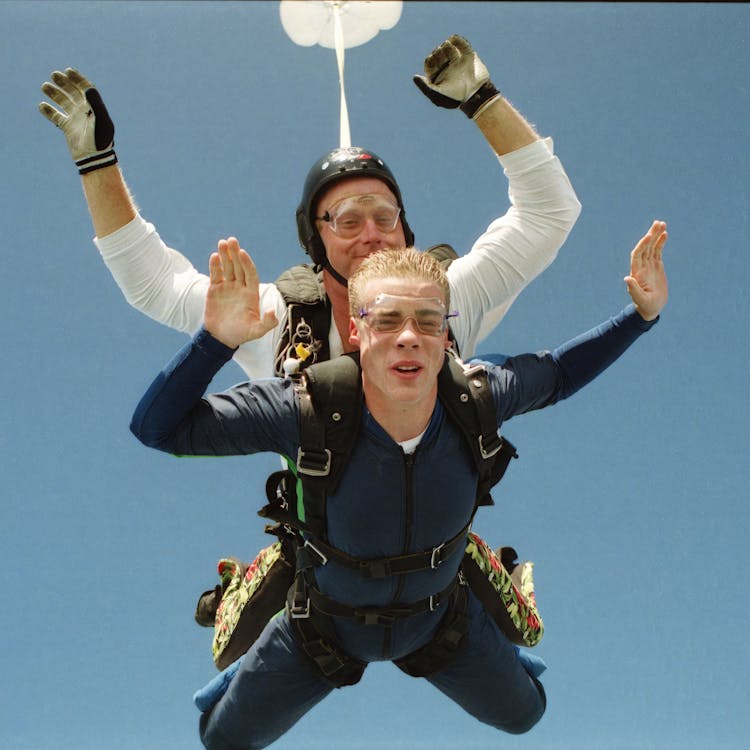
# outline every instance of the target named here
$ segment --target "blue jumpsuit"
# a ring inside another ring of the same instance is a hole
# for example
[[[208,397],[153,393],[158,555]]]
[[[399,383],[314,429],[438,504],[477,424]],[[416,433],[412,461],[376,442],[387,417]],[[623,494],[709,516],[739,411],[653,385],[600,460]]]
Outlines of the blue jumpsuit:
[[[453,537],[465,526],[473,511],[477,479],[476,468],[465,439],[437,401],[428,427],[415,453],[406,455],[365,409],[361,429],[337,489],[328,498],[326,511],[328,543],[357,558],[373,559],[427,550]],[[224,392],[202,397],[212,378],[234,352],[201,330],[156,378],[136,409],[130,428],[144,444],[178,455],[239,455],[267,451],[295,457],[299,446],[299,410],[291,380],[269,379],[243,383]],[[243,659],[225,694],[211,711],[201,717],[201,739],[209,750],[252,750],[270,745],[333,689],[309,665],[286,612],[272,619]],[[506,732],[525,733],[541,718],[545,708],[544,692],[531,669],[469,590],[469,642],[456,661],[427,679],[479,720]],[[653,322],[645,322],[631,305],[616,317],[553,351],[508,358],[502,365],[487,365],[499,426],[509,417],[553,404],[575,392],[618,358]],[[459,549],[436,569],[368,580],[333,560],[315,569],[316,587],[326,596],[349,605],[380,606],[418,601],[444,589],[456,576],[464,551]],[[392,626],[373,625],[342,617],[332,618],[338,643],[344,651],[363,662],[398,659],[429,643],[446,612],[440,608],[396,621]]]

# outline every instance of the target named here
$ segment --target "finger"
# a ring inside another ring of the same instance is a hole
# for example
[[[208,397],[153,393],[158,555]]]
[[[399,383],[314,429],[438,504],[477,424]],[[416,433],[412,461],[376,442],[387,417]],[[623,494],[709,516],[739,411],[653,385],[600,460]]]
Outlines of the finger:
[[[46,102],[42,102],[37,106],[42,115],[52,122],[56,126],[59,128],[63,128],[64,122],[68,119],[66,115],[55,108]]]
[[[221,260],[219,253],[218,252],[212,253],[209,259],[209,275],[211,284],[220,284],[223,280],[223,274]]]
[[[227,239],[229,256],[232,266],[232,271],[234,275],[234,279],[241,284],[245,284],[245,279],[243,266],[241,262],[240,255],[245,252],[240,248],[239,241],[234,236]]]
[[[660,233],[654,244],[654,259],[660,261],[661,261],[663,248],[668,238],[667,226],[665,222],[660,222]]]
[[[454,34],[447,40],[463,55],[470,54],[474,51],[471,45],[464,37]]]
[[[665,225],[663,222],[654,222],[649,233],[649,242],[642,256],[643,265],[652,267],[655,264],[661,262],[661,250],[666,240]]]
[[[69,67],[70,68],[66,68],[65,73],[71,82],[82,90],[85,90],[90,88],[94,88],[93,84],[77,70]]]
[[[278,326],[278,320],[275,312],[271,310],[264,313],[262,320],[263,330],[264,328],[264,334],[272,330]]]
[[[643,266],[651,241],[651,230],[649,230],[638,242],[631,253],[631,274]]]
[[[229,281],[234,280],[234,272],[233,265],[231,260],[228,241],[223,240],[218,243],[218,252],[220,257],[222,269],[223,279]]]
[[[246,286],[255,288],[256,290],[259,285],[259,278],[257,269],[250,255],[244,250],[240,249],[239,256],[239,262],[242,269],[242,273]]]
[[[234,280],[243,283],[243,279],[242,268],[239,257],[240,249],[240,244],[236,237],[227,237],[227,256],[229,260],[227,267],[231,275]]]
[[[80,99],[82,94],[81,90],[76,85],[66,74],[59,71],[54,71],[51,75],[52,81],[73,100]]]
[[[642,259],[644,263],[648,263],[652,261],[653,257],[654,248],[661,232],[661,222],[653,221],[646,236],[647,238],[647,242],[644,247],[642,255]]]
[[[64,110],[69,111],[73,105],[73,101],[69,95],[56,85],[46,81],[41,88],[42,92],[49,98]]]
[[[439,84],[442,75],[454,59],[457,59],[458,54],[455,48],[448,42],[443,42],[425,61],[425,72],[430,82],[434,84]]]

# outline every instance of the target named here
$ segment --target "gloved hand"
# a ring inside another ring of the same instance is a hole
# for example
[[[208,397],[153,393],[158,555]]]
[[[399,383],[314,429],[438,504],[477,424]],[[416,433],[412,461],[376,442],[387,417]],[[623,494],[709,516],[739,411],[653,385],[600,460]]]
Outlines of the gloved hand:
[[[114,149],[114,126],[98,91],[83,75],[73,68],[66,68],[65,72],[54,71],[51,76],[53,83],[45,82],[41,88],[43,93],[59,106],[61,111],[46,102],[39,103],[39,112],[64,132],[71,153],[81,175],[117,163],[117,158]]]
[[[458,35],[453,35],[430,53],[424,63],[425,76],[416,75],[412,78],[418,87],[435,105],[446,108],[459,108],[471,119],[475,118],[489,101],[498,96],[499,92],[490,80],[488,70],[466,39]]]

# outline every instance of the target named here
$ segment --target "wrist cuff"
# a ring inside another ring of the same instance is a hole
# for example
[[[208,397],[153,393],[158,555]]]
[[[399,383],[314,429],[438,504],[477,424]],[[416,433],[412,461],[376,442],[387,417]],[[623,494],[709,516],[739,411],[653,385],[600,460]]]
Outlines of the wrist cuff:
[[[460,109],[471,119],[474,119],[481,109],[493,99],[501,93],[498,90],[491,81],[487,81],[468,99],[460,105]]]
[[[114,149],[110,149],[75,162],[81,175],[109,166],[116,164],[118,160]]]

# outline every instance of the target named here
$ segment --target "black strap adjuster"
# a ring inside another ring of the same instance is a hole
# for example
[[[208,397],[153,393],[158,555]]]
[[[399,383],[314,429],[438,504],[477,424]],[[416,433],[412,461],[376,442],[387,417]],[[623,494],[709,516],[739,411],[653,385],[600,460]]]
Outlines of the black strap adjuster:
[[[329,449],[317,450],[303,450],[301,446],[298,450],[297,461],[297,468],[300,473],[310,476],[326,476],[330,474],[331,460],[331,452]]]

